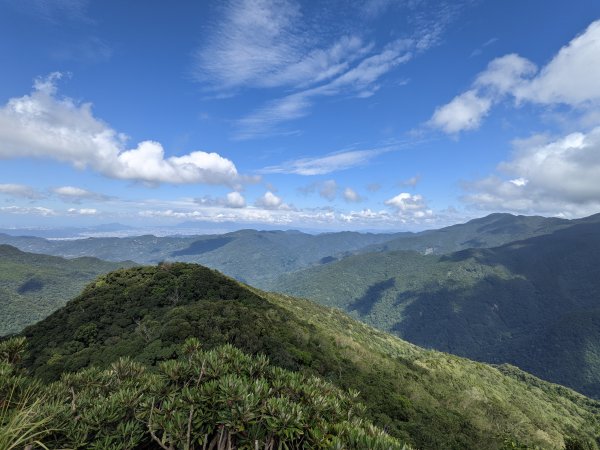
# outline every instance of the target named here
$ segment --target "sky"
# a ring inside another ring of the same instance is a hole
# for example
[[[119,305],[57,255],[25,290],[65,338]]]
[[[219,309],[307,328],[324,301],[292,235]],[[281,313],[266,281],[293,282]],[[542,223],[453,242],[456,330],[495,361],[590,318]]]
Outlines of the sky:
[[[576,218],[600,212],[600,3],[596,0],[436,0],[295,1],[287,0],[158,1],[74,0],[0,0],[0,227],[88,226],[116,222],[134,226],[160,227],[186,223],[317,230],[416,230],[439,227],[496,212]]]

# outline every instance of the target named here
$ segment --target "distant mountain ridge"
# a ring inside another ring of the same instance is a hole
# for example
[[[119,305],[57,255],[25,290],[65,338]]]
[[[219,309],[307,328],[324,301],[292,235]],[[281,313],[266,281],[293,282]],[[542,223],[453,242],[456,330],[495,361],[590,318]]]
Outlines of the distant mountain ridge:
[[[493,214],[482,218],[436,230],[429,230],[417,233],[406,232],[382,234],[347,232],[324,233],[315,235],[297,231],[268,231],[244,230],[214,235],[157,237],[150,235],[117,238],[109,237],[68,240],[49,240],[33,237],[19,237],[0,234],[0,243],[12,245],[24,251],[48,254],[70,258],[84,256],[91,256],[110,261],[130,260],[144,264],[165,261],[178,261],[199,263],[217,269],[230,276],[253,285],[267,287],[270,280],[282,274],[335,261],[352,254],[398,250],[413,250],[421,253],[442,254],[474,247],[481,248],[498,246],[513,241],[549,233],[572,225],[578,221],[532,216],[515,216],[508,214]]]
[[[416,344],[492,363],[508,362],[545,379],[569,386],[586,394],[600,398],[600,215],[567,223],[559,221],[554,232],[490,248],[467,249],[443,255],[425,255],[412,251],[393,251],[358,254],[327,265],[283,275],[268,288],[312,299],[326,305],[339,307],[372,325],[394,333]]]

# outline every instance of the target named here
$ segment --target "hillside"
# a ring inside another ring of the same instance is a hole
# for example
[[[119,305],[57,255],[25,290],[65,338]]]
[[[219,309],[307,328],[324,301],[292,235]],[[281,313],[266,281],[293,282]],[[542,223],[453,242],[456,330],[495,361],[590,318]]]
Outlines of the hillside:
[[[411,234],[402,234],[384,243],[371,246],[364,248],[362,252],[410,250],[426,254],[444,254],[470,248],[486,248],[499,246],[514,241],[551,233],[578,223],[578,220],[570,220],[537,216],[517,216],[506,213],[495,213],[484,217],[471,220],[463,224],[458,224],[438,229]]]
[[[508,362],[545,379],[569,386],[587,395],[600,397],[600,223],[589,219],[553,233],[489,249],[470,249],[443,256],[424,256],[414,252],[390,252],[356,255],[329,265],[283,276],[269,288],[313,299],[320,303],[341,308],[371,325],[392,332],[413,343],[487,362],[498,363]]]
[[[177,263],[115,271],[99,278],[68,304],[44,320],[26,329],[24,333],[29,343],[29,355],[23,363],[35,374],[45,380],[56,380],[64,371],[75,371],[94,365],[105,368],[121,357],[127,356],[138,362],[152,366],[177,355],[179,346],[188,338],[195,336],[207,351],[228,343],[250,354],[266,354],[274,365],[290,370],[319,375],[340,387],[359,390],[368,417],[391,434],[422,449],[502,448],[506,439],[553,449],[563,448],[565,439],[597,449],[600,423],[597,416],[600,404],[565,388],[546,383],[509,366],[498,368],[430,350],[425,350],[351,319],[339,311],[282,295],[265,293],[245,286],[212,270],[196,265]]]
[[[153,264],[163,261],[178,261],[199,263],[219,270],[239,280],[254,284],[277,275],[321,263],[322,258],[330,258],[389,240],[395,235],[349,232],[327,233],[315,235],[294,231],[269,231],[242,230],[219,235],[155,237],[150,235],[122,238],[110,237],[67,240],[48,240],[36,237],[12,236],[0,233],[0,243],[12,245],[24,251],[48,254],[70,258],[88,256],[110,261],[130,260],[140,263]],[[241,253],[248,257],[240,258]]]
[[[44,318],[57,309],[61,307],[71,298],[78,294],[84,286],[101,274],[109,272],[121,267],[129,267],[133,263],[115,263],[87,257],[68,260],[63,258],[45,255],[22,252],[16,248],[6,245],[0,245],[0,336],[21,331],[24,327]]]

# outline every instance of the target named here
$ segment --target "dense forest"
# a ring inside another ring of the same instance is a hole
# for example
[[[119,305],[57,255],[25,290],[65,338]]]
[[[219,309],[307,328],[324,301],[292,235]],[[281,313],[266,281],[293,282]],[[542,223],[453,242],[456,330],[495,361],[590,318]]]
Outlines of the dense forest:
[[[555,232],[489,249],[470,249],[444,255],[424,255],[408,251],[374,252],[351,256],[340,261],[280,277],[269,288],[312,299],[320,303],[344,309],[353,316],[416,344],[492,363],[508,362],[545,379],[571,387],[587,395],[600,397],[600,310],[598,304],[600,293],[600,269],[596,262],[600,249],[600,224],[593,220],[583,221]]]

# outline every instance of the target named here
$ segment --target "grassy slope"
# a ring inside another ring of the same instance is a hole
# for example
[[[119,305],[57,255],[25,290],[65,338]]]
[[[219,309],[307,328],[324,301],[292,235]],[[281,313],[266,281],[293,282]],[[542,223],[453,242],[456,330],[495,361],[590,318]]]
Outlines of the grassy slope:
[[[273,363],[288,369],[318,373],[342,387],[359,389],[373,419],[394,435],[414,443],[421,448],[499,448],[504,435],[515,436],[524,442],[548,448],[561,448],[565,435],[588,439],[600,435],[598,419],[592,414],[599,411],[599,404],[567,389],[537,380],[513,368],[500,369],[433,351],[424,350],[353,320],[341,312],[282,295],[265,293],[244,286],[214,271],[195,265],[173,264],[117,271],[100,278],[66,306],[43,321],[25,330],[32,352],[26,364],[41,378],[54,379],[64,370],[72,371],[91,365],[106,366],[120,356],[127,355],[148,364],[172,357],[178,344],[191,335],[198,337],[207,349],[229,342],[249,353],[266,353]]]
[[[509,362],[547,379],[568,385],[590,395],[600,396],[600,306],[597,301],[600,296],[600,269],[597,261],[600,250],[600,224],[584,222],[548,235],[541,236],[491,249],[466,250],[445,256],[423,256],[415,252],[392,252],[357,255],[329,265],[283,276],[269,288],[313,299],[320,303],[341,308],[372,325],[393,332],[414,343],[489,362]]]
[[[0,335],[19,332],[26,326],[44,318],[52,312],[61,307],[71,298],[78,294],[84,286],[99,275],[132,264],[128,263],[111,263],[92,258],[79,258],[72,260],[68,260],[58,257],[22,252],[12,246],[0,245]]]

